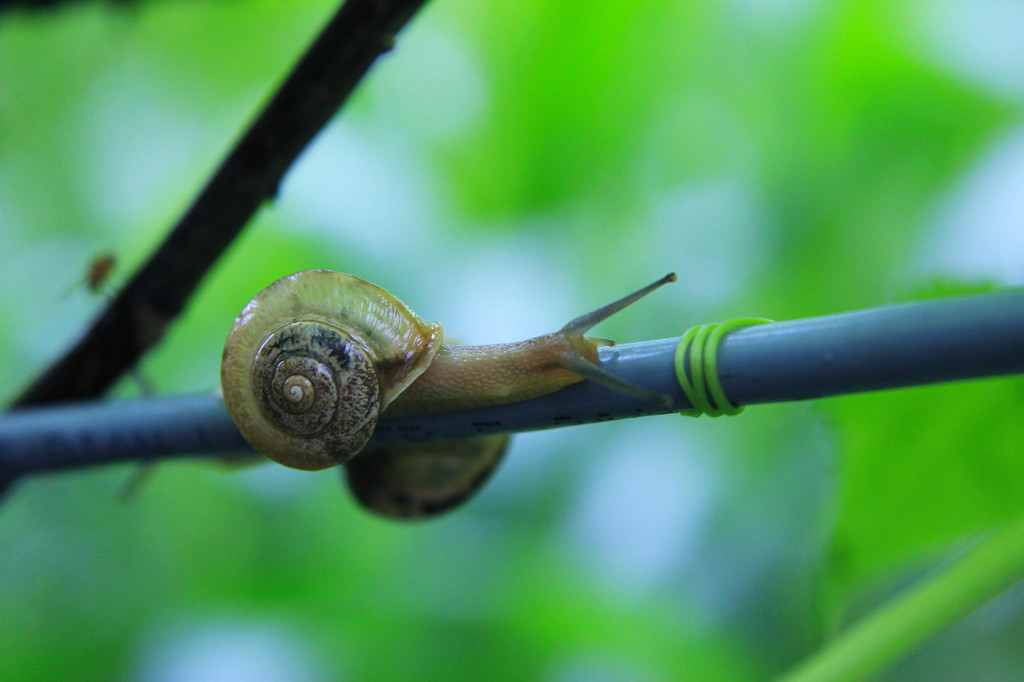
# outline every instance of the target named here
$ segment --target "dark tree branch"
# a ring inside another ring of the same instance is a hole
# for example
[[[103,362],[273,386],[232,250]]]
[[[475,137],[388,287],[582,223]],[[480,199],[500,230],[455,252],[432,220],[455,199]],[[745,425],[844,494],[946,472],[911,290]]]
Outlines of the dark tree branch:
[[[264,203],[274,197],[284,174],[300,153],[348,97],[377,57],[391,48],[395,34],[427,0],[349,0],[344,3],[176,225],[171,234],[82,337],[70,350],[39,377],[14,403],[15,407],[99,396],[160,339],[171,322],[181,313],[190,295],[210,267]]]

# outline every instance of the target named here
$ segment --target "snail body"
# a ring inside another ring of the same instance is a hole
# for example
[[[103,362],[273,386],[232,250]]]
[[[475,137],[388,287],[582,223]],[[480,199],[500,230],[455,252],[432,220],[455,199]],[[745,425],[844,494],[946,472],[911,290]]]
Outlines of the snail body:
[[[326,270],[310,270],[288,276],[263,289],[238,315],[226,341],[220,378],[227,410],[245,438],[258,451],[280,463],[297,469],[318,470],[347,462],[365,446],[381,414],[416,415],[512,403],[544,395],[588,378],[658,403],[668,399],[605,373],[597,365],[598,347],[612,342],[583,336],[592,326],[674,278],[674,273],[630,295],[571,321],[562,330],[519,342],[476,346],[444,345],[441,325],[424,321],[393,295],[359,278]],[[505,449],[506,437],[486,437],[453,441],[446,454],[443,443],[392,447],[377,453],[366,453],[349,464],[349,483],[359,500],[385,514],[411,516],[445,509],[471,493],[490,474]]]
[[[597,347],[609,343],[576,335],[561,334],[556,332],[518,342],[481,345],[444,345],[425,372],[397,398],[389,410],[389,415],[408,416],[460,410],[519,402],[557,391],[563,387],[585,380],[585,376],[565,368],[563,356],[572,355],[597,365]]]

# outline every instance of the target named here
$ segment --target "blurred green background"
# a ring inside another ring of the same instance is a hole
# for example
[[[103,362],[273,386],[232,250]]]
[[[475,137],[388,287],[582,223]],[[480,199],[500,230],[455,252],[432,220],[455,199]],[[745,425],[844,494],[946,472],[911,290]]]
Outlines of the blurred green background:
[[[434,0],[379,63],[351,103],[303,155],[280,192],[208,277],[189,309],[140,369],[161,395],[214,390],[223,340],[235,314],[256,290],[285,273],[320,267],[350,272],[382,285],[464,342],[496,342],[537,335],[672,269],[682,281],[603,324],[597,332],[624,342],[680,335],[691,324],[749,314],[783,319],[842,311],[982,285],[1024,284],[1024,5],[1006,0],[850,1],[767,0],[610,2]],[[240,471],[194,461],[161,464],[126,502],[119,496],[135,469],[119,466],[24,480],[0,507],[0,678],[7,680],[439,679],[636,680],[757,680],[779,673],[903,587],[947,562],[987,528],[1024,511],[1024,382],[1010,378],[752,409],[732,421],[654,418],[518,436],[493,482],[470,505],[435,522],[398,525],[366,515],[348,497],[335,472],[307,474],[267,465]],[[124,9],[87,1],[49,14],[0,14],[0,288],[0,399],[7,403],[72,340],[104,302],[77,284],[96,255],[116,253],[115,285],[141,264],[332,10],[327,0],[140,0]],[[1016,680],[1024,664],[1024,590],[1015,589],[910,656],[885,679]],[[127,381],[115,393],[138,395]]]

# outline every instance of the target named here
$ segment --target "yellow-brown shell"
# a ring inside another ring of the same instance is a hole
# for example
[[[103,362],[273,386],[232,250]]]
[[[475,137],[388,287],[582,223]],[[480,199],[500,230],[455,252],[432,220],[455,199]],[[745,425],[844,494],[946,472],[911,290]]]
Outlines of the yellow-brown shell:
[[[373,432],[380,412],[430,365],[441,346],[441,326],[425,323],[403,303],[384,290],[358,278],[327,270],[308,270],[280,279],[256,295],[237,317],[226,341],[222,362],[221,381],[226,408],[244,437],[257,451],[282,464],[299,469],[316,470],[338,465],[360,451]]]
[[[510,438],[503,434],[452,440],[380,447],[366,450],[345,464],[346,478],[349,488],[361,505],[383,516],[410,519],[430,517],[459,506],[475,493],[489,478],[502,458]]]

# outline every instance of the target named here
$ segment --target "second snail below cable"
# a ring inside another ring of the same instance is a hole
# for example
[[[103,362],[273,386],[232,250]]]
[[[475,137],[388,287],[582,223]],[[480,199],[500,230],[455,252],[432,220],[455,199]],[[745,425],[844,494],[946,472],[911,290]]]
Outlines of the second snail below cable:
[[[474,346],[443,346],[441,325],[425,323],[402,302],[381,288],[353,276],[326,270],[309,270],[284,277],[257,294],[237,317],[226,341],[222,363],[221,380],[226,408],[247,441],[260,453],[286,466],[314,471],[346,462],[363,448],[372,434],[381,412],[411,415],[505,404],[535,398],[588,378],[659,403],[667,398],[620,380],[597,367],[597,347],[611,342],[582,336],[591,327],[675,277],[674,273],[628,296],[573,320],[559,331],[519,342]]]

